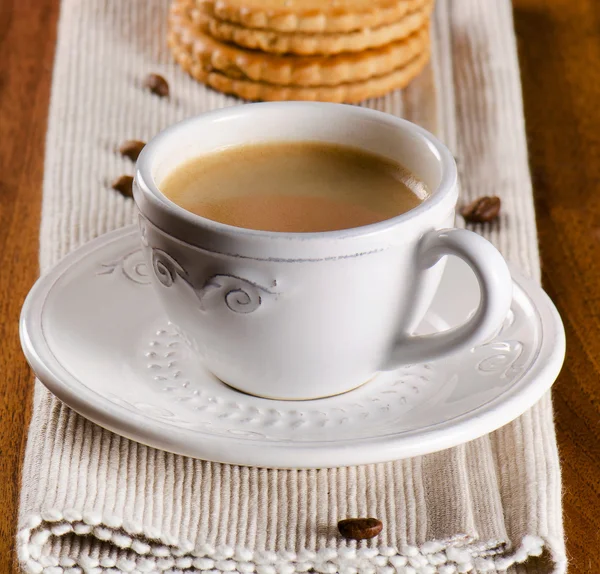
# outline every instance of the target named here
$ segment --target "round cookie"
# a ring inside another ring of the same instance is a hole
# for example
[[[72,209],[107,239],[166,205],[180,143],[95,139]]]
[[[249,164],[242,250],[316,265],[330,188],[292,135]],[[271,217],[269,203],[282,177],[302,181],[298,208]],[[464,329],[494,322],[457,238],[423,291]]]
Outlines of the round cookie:
[[[358,53],[343,54],[334,56],[285,56],[251,51],[221,42],[198,30],[192,30],[192,23],[184,6],[174,4],[169,15],[169,26],[168,43],[178,61],[189,58],[190,62],[201,64],[204,69],[221,72],[230,78],[243,79],[282,85],[311,86],[322,86],[361,81],[372,77],[384,75],[403,66],[427,49],[429,42],[429,28],[425,27],[405,39],[377,48]]]
[[[247,100],[275,101],[290,100],[300,100],[321,101],[343,103],[356,103],[369,98],[383,95],[395,89],[403,88],[421,72],[429,61],[429,50],[426,50],[404,66],[384,75],[357,82],[346,83],[335,86],[314,86],[310,87],[294,86],[283,86],[262,82],[256,82],[251,80],[232,78],[220,72],[207,70],[199,63],[194,62],[187,53],[174,51],[174,55],[179,64],[195,79],[221,92],[234,95]]]
[[[408,13],[417,11],[431,0],[247,0],[194,0],[197,5],[202,8],[212,17],[249,28],[258,28],[284,32],[324,33],[353,31],[365,28],[372,28],[398,21]]]
[[[330,55],[345,52],[359,52],[367,49],[379,47],[405,38],[428,24],[434,4],[430,1],[419,10],[406,14],[401,20],[375,28],[369,28],[343,33],[312,34],[302,33],[287,33],[268,30],[248,28],[212,17],[203,9],[191,8],[190,16],[199,29],[217,39],[251,49],[280,54],[315,55]]]

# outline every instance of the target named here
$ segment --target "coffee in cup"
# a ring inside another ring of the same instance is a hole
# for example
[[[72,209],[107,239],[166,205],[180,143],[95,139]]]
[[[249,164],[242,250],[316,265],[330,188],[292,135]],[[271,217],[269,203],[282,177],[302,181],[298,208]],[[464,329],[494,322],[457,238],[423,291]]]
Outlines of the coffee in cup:
[[[305,232],[321,232],[355,228],[393,218],[415,207],[428,197],[429,192],[424,182],[399,163],[357,148],[315,141],[307,142],[282,141],[278,142],[236,146],[190,159],[167,175],[160,185],[161,192],[172,201],[190,212],[214,221],[242,228],[264,231],[300,233]]]

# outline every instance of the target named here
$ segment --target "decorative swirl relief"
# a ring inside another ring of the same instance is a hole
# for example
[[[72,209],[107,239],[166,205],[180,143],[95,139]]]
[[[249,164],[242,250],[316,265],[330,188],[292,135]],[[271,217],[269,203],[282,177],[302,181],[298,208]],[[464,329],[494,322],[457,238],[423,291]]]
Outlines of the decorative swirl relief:
[[[205,280],[201,288],[195,289],[202,311],[207,311],[206,303],[212,299],[214,295],[222,293],[222,300],[230,311],[240,314],[248,314],[257,310],[261,305],[265,296],[276,296],[277,292],[244,278],[235,275],[225,274],[215,274]],[[112,262],[101,265],[98,275],[112,274],[119,269],[126,278],[135,283],[144,285],[151,283],[146,263],[143,258],[141,249],[137,249]],[[181,265],[171,256],[162,250],[153,247],[151,251],[152,270],[160,283],[166,287],[171,287],[178,277],[190,284],[188,275]],[[276,286],[277,282],[273,280],[272,287]]]
[[[97,275],[108,275],[119,271],[129,280],[137,284],[143,285],[150,284],[150,280],[146,264],[142,257],[141,249],[137,249],[124,255],[118,259],[111,262],[101,265],[101,269],[97,271]]]
[[[511,378],[520,372],[524,367],[521,361],[525,347],[523,342],[515,337],[516,333],[514,333],[516,317],[514,310],[510,309],[504,322],[496,337],[491,341],[478,346],[473,349],[474,354],[477,359],[476,368],[479,373],[486,375],[496,375],[503,379]]]
[[[185,280],[186,274],[184,270],[175,259],[160,249],[152,249],[151,261],[154,272],[159,282],[166,287],[170,287],[178,276]]]
[[[479,372],[486,374],[493,374],[498,375],[502,378],[509,378],[520,371],[522,367],[518,362],[523,353],[524,347],[522,341],[512,340],[494,342],[477,348],[485,352],[485,357],[478,362],[476,366]]]
[[[213,293],[220,292],[222,293],[223,300],[228,309],[236,313],[247,314],[254,312],[261,306],[264,295],[275,295],[277,293],[258,284],[237,276],[224,274],[217,274],[207,279],[202,288],[197,291],[198,298],[200,302],[200,308],[206,312],[205,299],[211,297]],[[276,281],[274,281],[272,286],[276,286]]]

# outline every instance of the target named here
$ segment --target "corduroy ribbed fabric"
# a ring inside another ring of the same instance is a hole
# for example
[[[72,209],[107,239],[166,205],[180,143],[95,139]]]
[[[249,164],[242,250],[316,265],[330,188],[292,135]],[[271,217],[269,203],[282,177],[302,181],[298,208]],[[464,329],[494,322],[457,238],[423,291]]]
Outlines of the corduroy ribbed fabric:
[[[26,572],[52,574],[229,571],[261,574],[303,572],[439,574],[512,571],[544,574],[565,572],[566,564],[561,515],[560,474],[549,395],[514,422],[492,434],[456,448],[418,458],[384,464],[325,470],[289,471],[246,468],[194,460],[146,447],[105,431],[66,408],[37,382],[24,467],[18,540],[19,560]],[[165,44],[167,2],[162,0],[62,0],[48,129],[40,246],[41,267],[45,271],[67,253],[96,236],[134,221],[134,204],[107,188],[115,176],[132,171],[132,164],[113,152],[123,139],[148,139],[171,123],[206,110],[240,103],[196,84],[172,62]],[[504,208],[499,222],[474,228],[494,242],[508,259],[539,281],[540,273],[516,51],[510,1],[438,0],[435,17],[433,63],[409,89],[365,104],[405,117],[437,133],[455,153],[459,164],[463,202],[481,195],[500,195]],[[336,520],[349,515],[379,517],[386,526],[378,540],[357,545],[336,537]],[[162,100],[141,90],[141,78],[150,71],[163,74],[171,84],[171,98]]]

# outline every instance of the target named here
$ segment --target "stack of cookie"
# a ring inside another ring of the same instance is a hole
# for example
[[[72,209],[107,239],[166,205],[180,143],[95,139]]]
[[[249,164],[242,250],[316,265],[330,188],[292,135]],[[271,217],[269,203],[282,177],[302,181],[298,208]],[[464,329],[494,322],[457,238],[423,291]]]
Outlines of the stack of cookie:
[[[249,100],[310,100],[353,103],[406,86],[427,64],[430,51],[429,22],[434,0],[172,0],[169,18],[168,42],[176,61],[193,77],[217,90]]]

